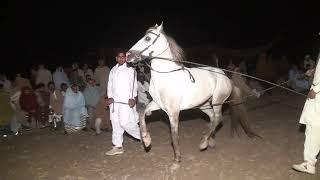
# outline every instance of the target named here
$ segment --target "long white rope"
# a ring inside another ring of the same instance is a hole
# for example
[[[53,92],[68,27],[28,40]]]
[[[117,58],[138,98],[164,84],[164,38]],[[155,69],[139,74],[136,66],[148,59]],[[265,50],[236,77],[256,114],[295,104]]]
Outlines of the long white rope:
[[[221,68],[217,68],[224,71],[243,76],[248,77],[252,79],[253,79],[273,85],[273,86],[281,88],[299,95],[306,97],[307,95],[294,90],[281,85],[284,83],[278,84],[274,83],[257,77],[245,74],[238,72],[237,72],[230,70]],[[152,59],[158,59],[163,60],[170,61],[178,63],[184,63],[198,66],[207,67],[212,67],[210,66],[205,64],[197,63],[194,62],[181,60],[179,61],[167,58],[157,57],[152,57]],[[212,72],[214,72],[220,74],[220,72],[217,72],[213,70],[209,69],[207,69],[199,67],[194,67],[196,68],[206,70]],[[164,73],[163,71],[162,73]]]

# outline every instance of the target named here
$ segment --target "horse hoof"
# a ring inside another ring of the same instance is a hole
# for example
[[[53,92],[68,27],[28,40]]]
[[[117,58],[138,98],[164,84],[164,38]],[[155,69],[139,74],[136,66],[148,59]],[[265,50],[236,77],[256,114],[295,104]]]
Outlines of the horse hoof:
[[[170,167],[170,171],[173,172],[179,169],[180,167],[180,163],[174,162],[176,163],[173,163]]]
[[[211,136],[208,141],[208,143],[209,147],[213,148],[217,145],[216,144],[215,138],[214,140]]]
[[[207,149],[208,145],[208,140],[204,138],[201,140],[200,146],[199,144],[199,148],[201,151]]]
[[[146,148],[148,148],[151,144],[151,138],[149,133],[148,132],[144,138],[143,136],[143,141]]]

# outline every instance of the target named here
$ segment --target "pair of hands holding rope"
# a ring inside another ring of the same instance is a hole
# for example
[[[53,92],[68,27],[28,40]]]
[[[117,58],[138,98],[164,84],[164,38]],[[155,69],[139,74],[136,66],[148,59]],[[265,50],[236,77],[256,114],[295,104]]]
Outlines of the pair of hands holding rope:
[[[129,99],[128,102],[129,107],[132,108],[135,106],[136,102],[134,99]],[[114,99],[112,98],[108,98],[107,101],[107,106],[108,106],[113,103],[114,103]]]

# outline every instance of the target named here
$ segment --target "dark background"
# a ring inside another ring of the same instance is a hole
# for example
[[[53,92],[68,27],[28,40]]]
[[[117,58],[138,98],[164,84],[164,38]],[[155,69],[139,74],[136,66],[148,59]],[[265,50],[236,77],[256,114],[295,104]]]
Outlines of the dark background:
[[[302,60],[304,55],[309,52],[315,59],[319,48],[319,13],[316,1],[285,2],[239,1],[231,2],[227,1],[204,3],[197,1],[184,2],[174,5],[173,2],[154,1],[139,3],[135,1],[129,4],[125,1],[101,1],[97,3],[90,1],[86,3],[72,2],[50,3],[42,1],[9,1],[1,4],[1,33],[2,39],[1,44],[3,52],[1,56],[1,71],[11,72],[28,68],[32,65],[40,62],[47,64],[71,63],[76,57],[93,49],[101,47],[116,47],[129,48],[142,37],[147,28],[163,21],[165,32],[170,35],[183,47],[192,47],[212,45],[225,48],[250,48],[262,45],[277,40],[273,50],[277,55],[287,55],[290,60]]]

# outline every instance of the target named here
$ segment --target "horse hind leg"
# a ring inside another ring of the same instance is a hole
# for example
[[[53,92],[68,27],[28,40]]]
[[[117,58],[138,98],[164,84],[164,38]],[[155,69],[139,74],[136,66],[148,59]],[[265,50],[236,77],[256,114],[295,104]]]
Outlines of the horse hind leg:
[[[211,109],[212,108],[205,108],[199,109],[208,115],[210,119],[209,128],[207,132],[205,134],[200,143],[199,148],[200,150],[204,150],[207,149],[208,146],[213,147],[215,146],[215,141],[212,136],[216,128],[219,124],[221,122],[222,116],[221,109],[222,111],[222,105],[217,105],[219,106],[215,106]],[[210,103],[206,104],[209,105],[209,104]]]

